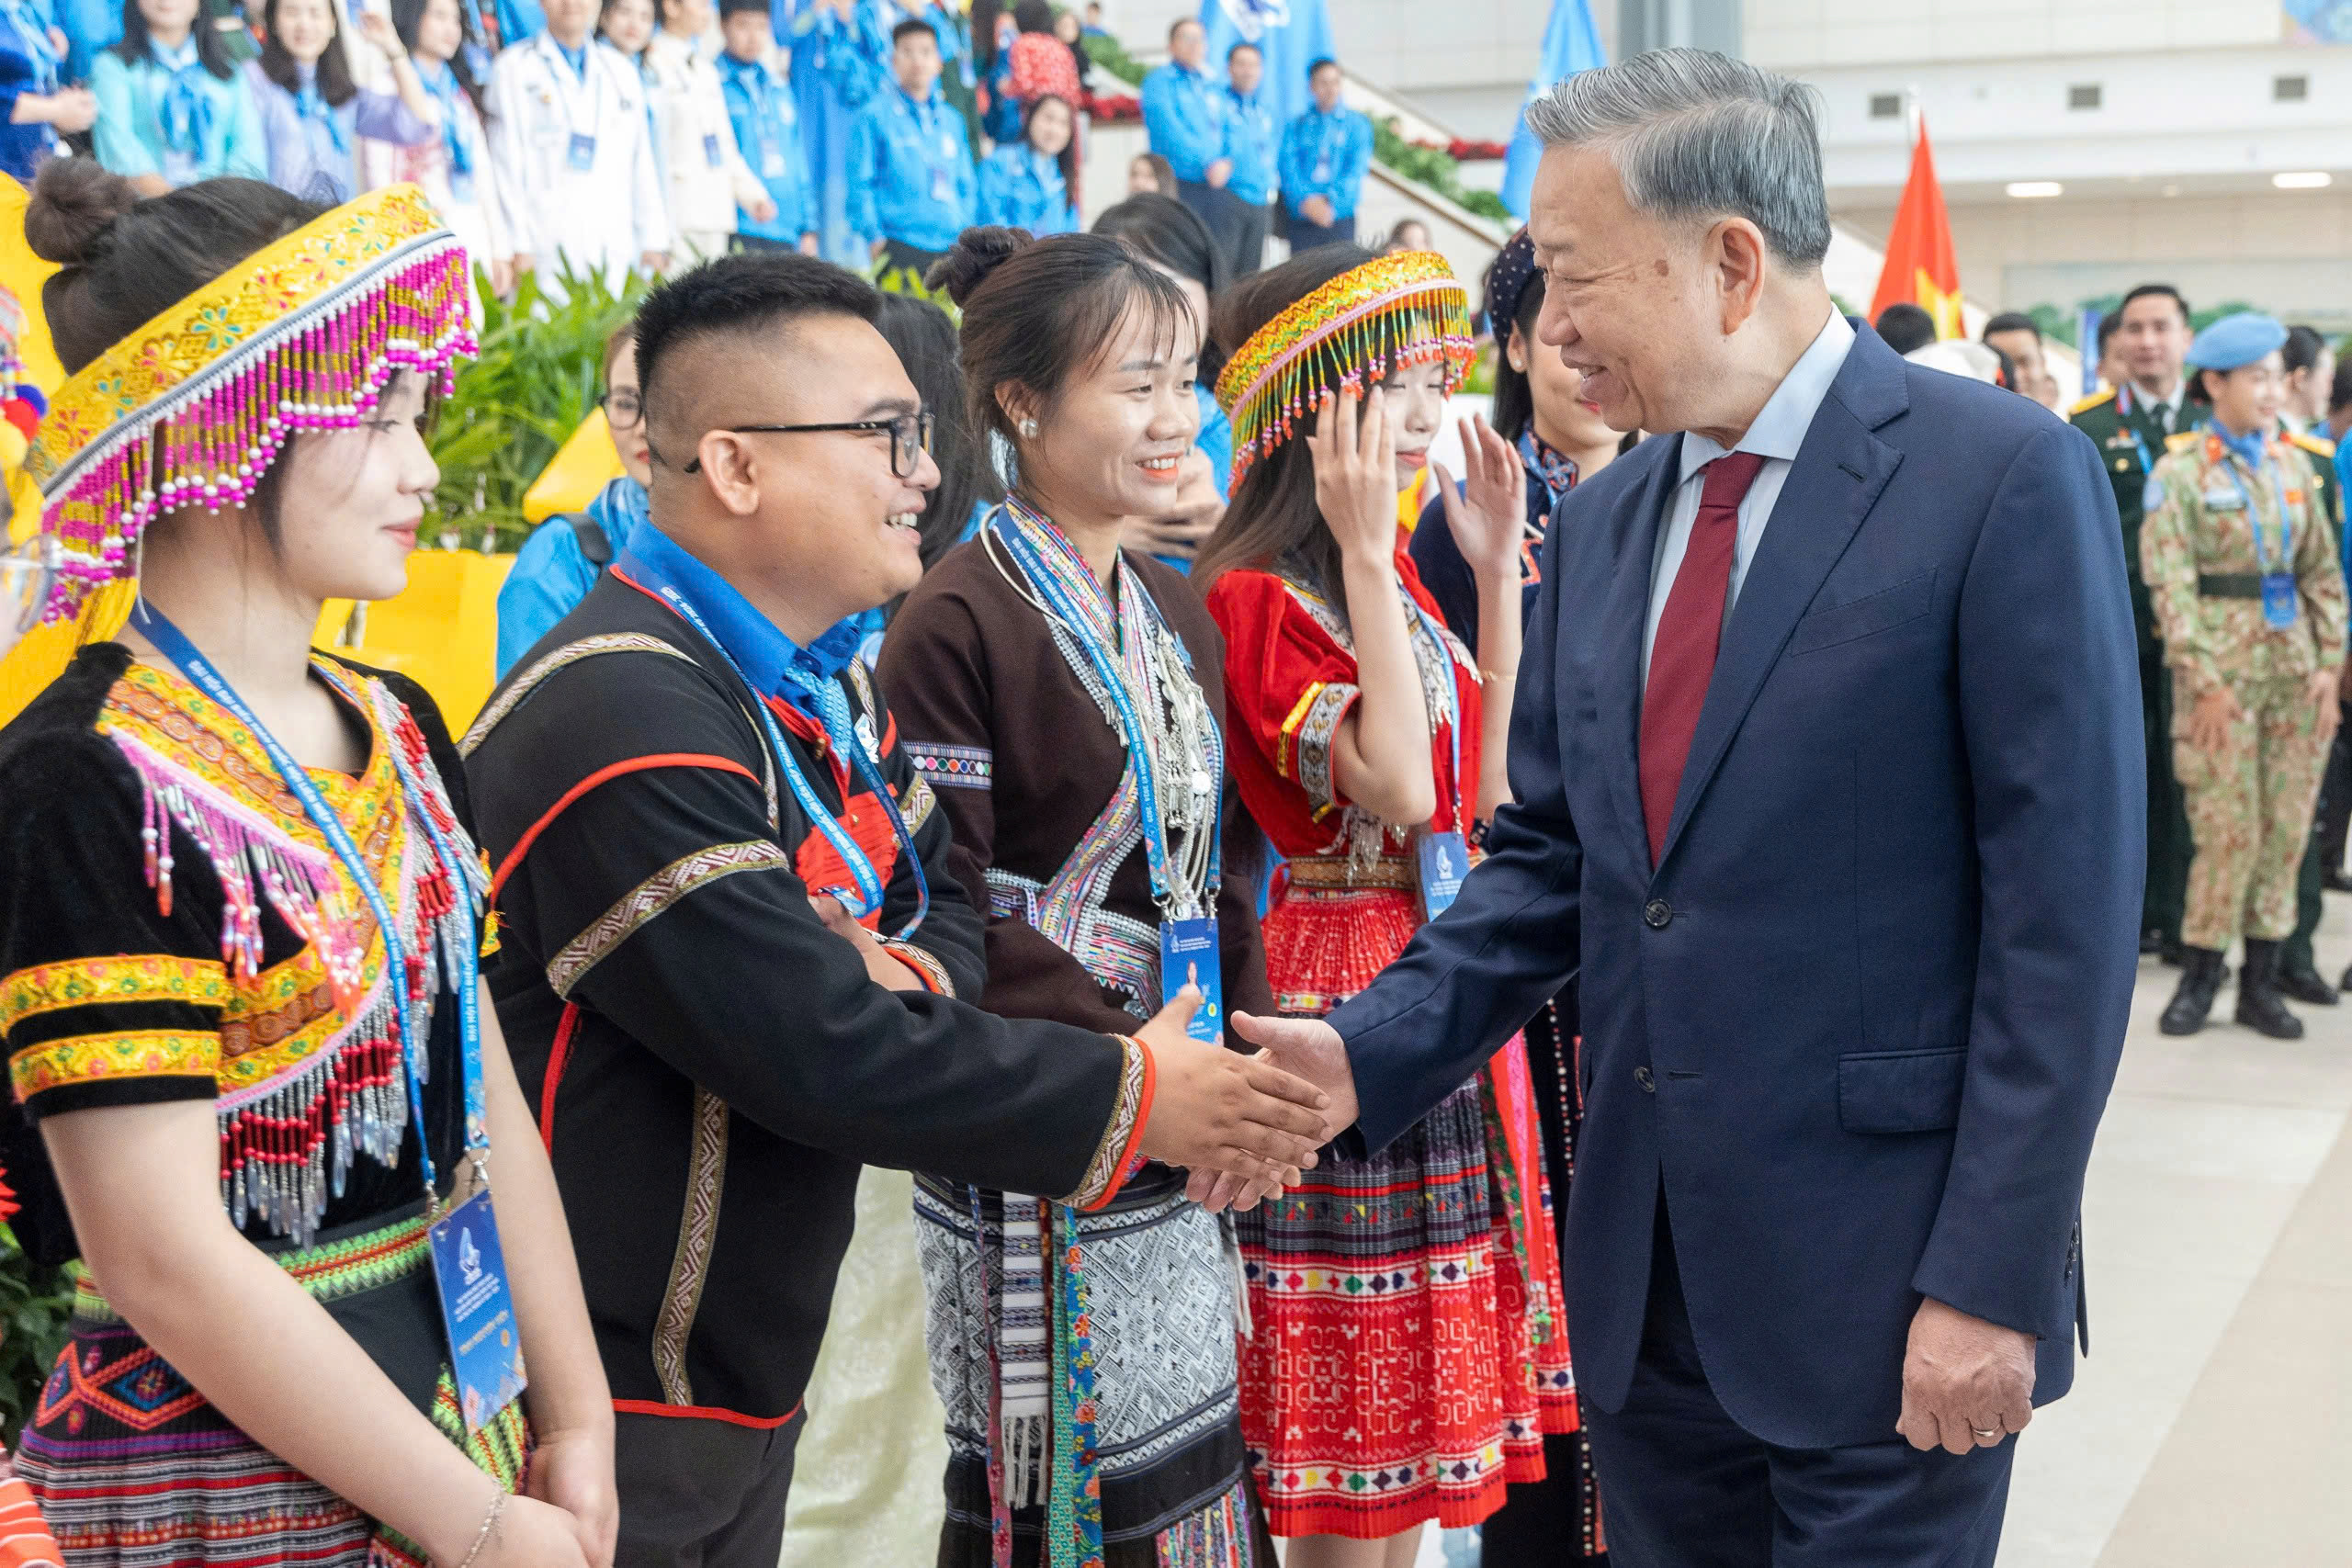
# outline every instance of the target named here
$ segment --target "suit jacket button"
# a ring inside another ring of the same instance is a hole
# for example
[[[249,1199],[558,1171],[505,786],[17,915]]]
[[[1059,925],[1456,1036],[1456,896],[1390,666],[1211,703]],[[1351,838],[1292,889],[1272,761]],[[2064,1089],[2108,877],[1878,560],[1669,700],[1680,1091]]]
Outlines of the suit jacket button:
[[[1634,1072],[1634,1077],[1637,1084],[1645,1092],[1655,1094],[1655,1079],[1651,1068],[1645,1065],[1636,1067]]]
[[[1653,929],[1664,929],[1673,918],[1673,912],[1669,905],[1663,899],[1652,899],[1644,907],[1643,917],[1646,925]]]

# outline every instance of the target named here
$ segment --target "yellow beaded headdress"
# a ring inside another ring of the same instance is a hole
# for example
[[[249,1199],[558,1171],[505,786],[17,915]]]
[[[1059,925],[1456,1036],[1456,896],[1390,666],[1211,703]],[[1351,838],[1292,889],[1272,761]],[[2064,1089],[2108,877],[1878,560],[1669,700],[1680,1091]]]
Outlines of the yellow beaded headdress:
[[[1238,486],[1248,468],[1288,439],[1300,417],[1312,413],[1325,390],[1361,389],[1399,367],[1443,358],[1448,367],[1447,390],[1456,388],[1476,355],[1465,288],[1443,257],[1432,252],[1403,252],[1386,254],[1332,278],[1282,311],[1241,345],[1218,378],[1216,391],[1234,427],[1232,485]]]
[[[403,369],[448,382],[456,358],[474,352],[466,254],[417,186],[401,184],[368,193],[266,247],[118,342],[66,381],[52,400],[26,465],[44,494],[43,531],[58,540],[57,576],[43,619],[72,619],[95,590],[132,574],[137,539],[156,514],[188,506],[230,507],[247,502],[294,432],[356,427],[371,413],[387,384]]]

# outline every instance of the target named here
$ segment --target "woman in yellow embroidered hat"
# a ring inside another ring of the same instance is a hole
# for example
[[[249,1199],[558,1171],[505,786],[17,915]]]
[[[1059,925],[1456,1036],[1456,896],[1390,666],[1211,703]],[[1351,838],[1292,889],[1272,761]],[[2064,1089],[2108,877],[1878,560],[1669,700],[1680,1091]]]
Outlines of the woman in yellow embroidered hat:
[[[1225,638],[1230,768],[1249,815],[1285,859],[1263,928],[1276,1008],[1317,1017],[1369,983],[1458,887],[1481,822],[1504,795],[1501,742],[1519,653],[1523,472],[1517,456],[1482,420],[1464,429],[1466,491],[1441,481],[1450,529],[1479,585],[1481,644],[1475,656],[1446,630],[1399,538],[1397,449],[1427,436],[1475,351],[1464,288],[1439,255],[1424,252],[1381,256],[1347,245],[1322,247],[1236,286],[1222,299],[1212,332],[1233,350],[1216,389],[1235,424],[1232,502],[1193,573]],[[1537,1122],[1523,1045],[1516,1038],[1481,1073],[1387,1148],[1364,1159],[1327,1156],[1298,1187],[1238,1220],[1252,1328],[1241,1356],[1241,1421],[1274,1535],[1291,1537],[1290,1568],[1404,1568],[1423,1523],[1473,1526],[1502,1505],[1507,1482],[1542,1480],[1544,1428],[1573,1429],[1567,1406],[1548,1412],[1539,1387],[1566,1367],[1556,1250],[1544,1213]]]
[[[397,593],[436,473],[418,432],[429,392],[469,344],[464,255],[413,186],[392,186],[328,213],[257,181],[211,180],[148,200],[85,159],[45,167],[27,215],[28,243],[63,268],[45,287],[46,317],[68,375],[30,454],[56,562],[49,618],[96,617],[128,579],[139,596],[116,640],[95,640],[0,736],[0,1020],[14,1091],[6,1159],[24,1203],[17,1233],[37,1258],[79,1259],[73,1327],[17,1456],[74,1567],[279,1562],[571,1568],[612,1560],[612,1414],[555,1188],[477,973],[488,935],[484,874],[454,751],[429,698],[410,682],[311,651],[322,600]]]

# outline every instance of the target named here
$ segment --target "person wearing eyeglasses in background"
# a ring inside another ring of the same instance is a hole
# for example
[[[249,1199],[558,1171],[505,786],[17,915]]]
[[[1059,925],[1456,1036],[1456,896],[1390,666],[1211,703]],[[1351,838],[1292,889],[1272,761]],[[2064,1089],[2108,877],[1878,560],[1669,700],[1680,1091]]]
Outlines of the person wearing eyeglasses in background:
[[[605,389],[599,400],[625,473],[608,482],[584,511],[556,515],[540,524],[525,542],[498,594],[496,673],[502,680],[524,653],[585,597],[606,565],[627,547],[639,524],[646,519],[650,472],[634,342],[635,321],[620,324],[605,341],[603,375]]]
[[[1188,1036],[1198,991],[1115,1032],[981,1012],[983,920],[949,863],[950,826],[855,653],[853,617],[915,587],[922,573],[916,522],[940,480],[917,390],[874,323],[880,295],[854,275],[814,258],[769,252],[713,260],[655,288],[639,311],[637,342],[653,512],[584,601],[522,658],[463,743],[499,897],[503,944],[492,982],[570,1211],[584,1216],[583,1275],[616,1402],[620,1563],[775,1568],[805,1394],[849,1233],[861,1165],[923,1168],[950,1183],[1041,1195],[1085,1213],[1110,1206],[1145,1158],[1291,1183],[1329,1134],[1319,1092],[1256,1059]]]

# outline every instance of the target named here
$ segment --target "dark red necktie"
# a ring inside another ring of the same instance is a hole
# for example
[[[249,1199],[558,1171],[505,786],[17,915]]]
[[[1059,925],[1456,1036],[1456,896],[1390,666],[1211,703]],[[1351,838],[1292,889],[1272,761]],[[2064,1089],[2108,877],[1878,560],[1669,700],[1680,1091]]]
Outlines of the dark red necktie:
[[[1653,638],[1639,732],[1639,774],[1642,802],[1654,867],[1662,852],[1698,721],[1717,658],[1735,552],[1740,502],[1767,459],[1758,454],[1734,451],[1705,465],[1702,497],[1685,552]]]

